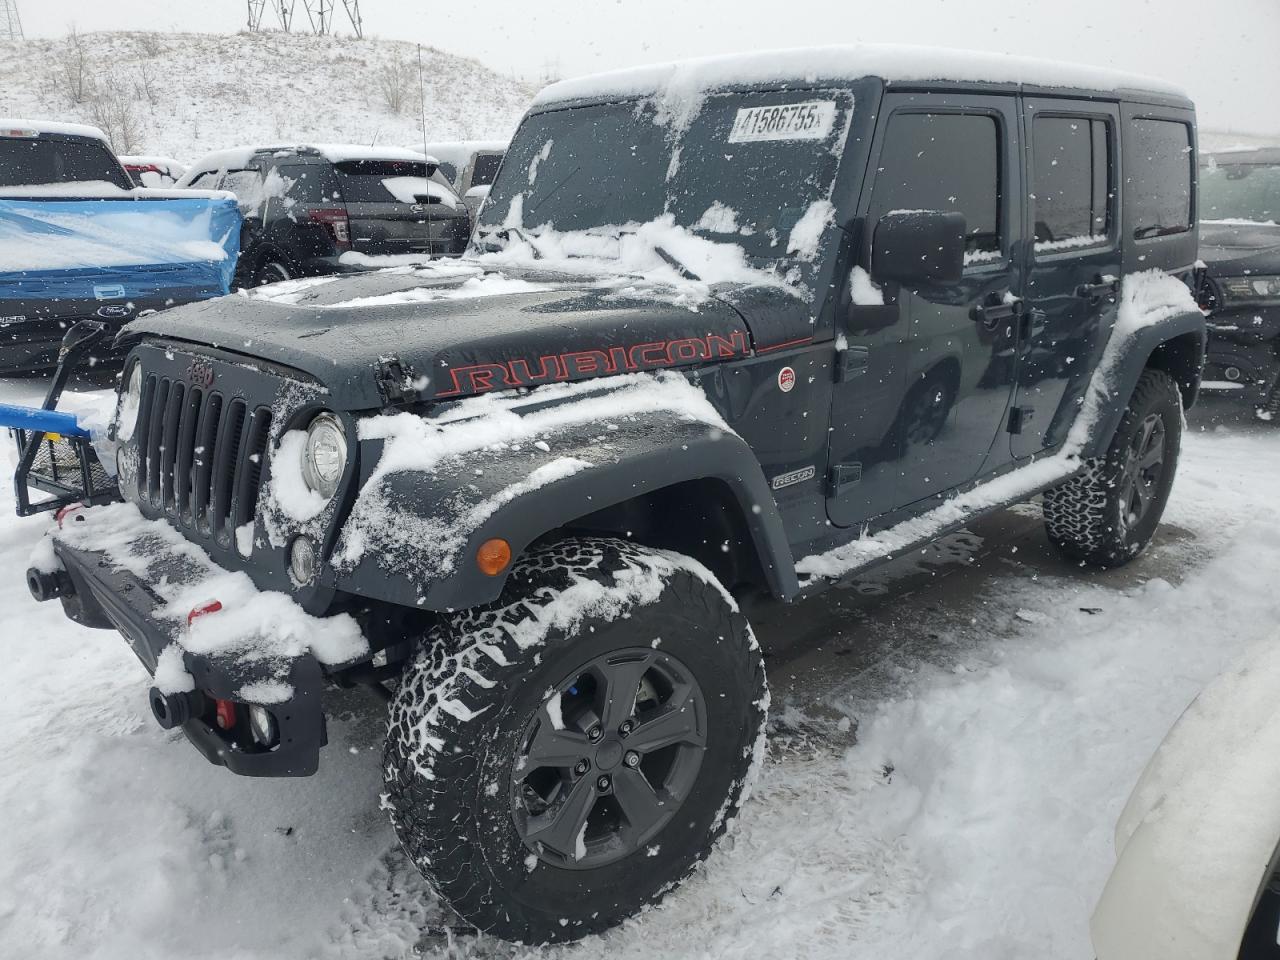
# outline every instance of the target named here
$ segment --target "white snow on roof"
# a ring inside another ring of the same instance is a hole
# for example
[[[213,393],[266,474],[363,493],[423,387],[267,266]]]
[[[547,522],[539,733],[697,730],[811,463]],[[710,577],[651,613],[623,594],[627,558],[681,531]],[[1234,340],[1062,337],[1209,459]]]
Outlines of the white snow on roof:
[[[690,92],[729,85],[779,81],[810,82],[825,79],[848,80],[872,76],[891,81],[958,81],[1008,83],[1111,91],[1131,89],[1186,96],[1182,88],[1162,80],[1110,69],[1004,54],[904,45],[859,44],[769,51],[695,59],[591,75],[552,84],[535,96],[534,106],[586,98],[643,96],[661,92]]]
[[[43,134],[58,134],[87,137],[107,142],[107,137],[101,130],[93,126],[44,120],[0,118],[0,130],[18,129],[25,130],[35,130]]]
[[[424,148],[428,155],[441,156],[445,154],[467,156],[477,152],[505,152],[509,145],[510,140],[461,140],[457,141],[444,141],[425,143],[422,148],[416,147],[411,148],[420,153]]]
[[[371,146],[344,144],[275,144],[239,146],[211,152],[203,157],[190,167],[184,180],[188,180],[200,173],[212,170],[230,170],[243,168],[251,161],[255,154],[271,152],[290,152],[302,150],[316,151],[332,162],[337,163],[356,160],[395,160],[419,162],[424,159],[422,151],[393,146]]]

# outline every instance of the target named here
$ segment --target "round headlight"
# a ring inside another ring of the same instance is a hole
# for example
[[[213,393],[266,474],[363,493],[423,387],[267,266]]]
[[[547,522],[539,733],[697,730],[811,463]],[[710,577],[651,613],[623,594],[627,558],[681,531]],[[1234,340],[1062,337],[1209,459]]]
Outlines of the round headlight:
[[[347,442],[344,428],[340,420],[331,413],[321,413],[311,423],[307,430],[306,442],[304,446],[302,469],[304,479],[309,488],[327,499],[335,494],[347,464]]]
[[[117,418],[117,439],[122,442],[130,441],[136,429],[141,400],[142,382],[141,362],[134,362],[128,375],[125,387],[120,396]]]

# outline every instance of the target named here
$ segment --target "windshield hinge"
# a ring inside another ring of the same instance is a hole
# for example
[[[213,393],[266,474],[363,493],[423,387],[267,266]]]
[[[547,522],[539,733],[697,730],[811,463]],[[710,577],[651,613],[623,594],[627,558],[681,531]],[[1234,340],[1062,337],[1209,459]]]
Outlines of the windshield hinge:
[[[419,390],[416,384],[417,380],[411,367],[402,363],[398,357],[381,358],[377,364],[375,372],[375,382],[386,406],[400,405],[417,401],[419,397]]]

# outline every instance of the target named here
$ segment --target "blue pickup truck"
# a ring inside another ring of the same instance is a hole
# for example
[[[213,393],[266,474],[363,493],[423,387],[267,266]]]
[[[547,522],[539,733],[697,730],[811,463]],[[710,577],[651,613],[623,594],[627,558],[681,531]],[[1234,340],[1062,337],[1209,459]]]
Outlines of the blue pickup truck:
[[[0,119],[0,374],[25,373],[53,368],[65,330],[80,319],[97,319],[114,329],[142,314],[181,304],[229,293],[239,249],[241,217],[233,197],[221,193],[136,188],[101,132],[92,127],[36,121]],[[110,338],[105,338],[97,360],[110,355]]]

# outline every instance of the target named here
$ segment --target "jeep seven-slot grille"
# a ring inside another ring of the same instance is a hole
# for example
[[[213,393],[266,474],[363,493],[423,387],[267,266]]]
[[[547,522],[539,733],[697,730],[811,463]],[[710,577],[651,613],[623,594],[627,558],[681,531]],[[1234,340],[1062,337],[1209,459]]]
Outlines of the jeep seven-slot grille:
[[[252,407],[244,400],[152,373],[145,381],[135,438],[138,446],[138,498],[183,526],[228,547],[234,542],[236,529],[254,520],[272,416],[268,407]]]

